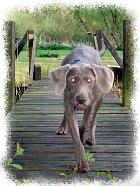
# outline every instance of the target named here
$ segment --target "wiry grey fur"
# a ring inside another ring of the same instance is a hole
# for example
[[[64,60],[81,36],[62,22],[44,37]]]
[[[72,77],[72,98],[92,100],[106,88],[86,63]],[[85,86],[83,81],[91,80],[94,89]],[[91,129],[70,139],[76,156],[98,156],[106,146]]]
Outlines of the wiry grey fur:
[[[80,44],[78,47],[73,50],[70,54],[65,57],[61,65],[63,66],[67,64],[73,65],[71,64],[76,64],[76,60],[78,62],[77,64],[81,63],[90,64],[88,65],[92,64],[101,65],[101,60],[99,54],[98,50],[97,52],[93,47],[88,46],[84,44]]]

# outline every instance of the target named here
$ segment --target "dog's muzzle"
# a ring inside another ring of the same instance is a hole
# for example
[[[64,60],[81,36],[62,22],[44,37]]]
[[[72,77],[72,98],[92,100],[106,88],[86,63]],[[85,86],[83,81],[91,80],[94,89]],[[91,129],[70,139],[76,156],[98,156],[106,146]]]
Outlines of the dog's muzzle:
[[[76,103],[75,108],[78,110],[83,110],[87,108],[86,102],[86,98],[81,96],[76,96]]]

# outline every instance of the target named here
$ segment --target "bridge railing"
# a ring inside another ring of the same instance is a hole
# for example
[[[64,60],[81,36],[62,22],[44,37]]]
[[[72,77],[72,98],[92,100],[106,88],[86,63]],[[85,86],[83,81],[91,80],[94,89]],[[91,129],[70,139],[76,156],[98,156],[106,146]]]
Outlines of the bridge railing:
[[[15,60],[18,56],[22,50],[26,42],[28,41],[29,49],[29,85],[31,85],[33,80],[37,80],[41,78],[41,67],[37,65],[35,65],[35,56],[36,42],[36,38],[34,32],[35,31],[27,31],[23,37],[15,44],[15,22],[9,21],[5,23],[6,37],[6,52],[9,70],[8,71],[8,78],[6,86],[7,109],[6,107],[7,112],[11,110],[12,109],[14,105],[16,100],[15,97]],[[100,33],[103,36],[105,45],[110,51],[122,70],[122,99],[123,105],[129,108],[131,108],[131,103],[134,92],[134,45],[133,32],[132,27],[133,29],[132,22],[129,20],[124,20],[123,25],[123,59],[120,58],[115,50],[105,35],[105,34],[100,32],[96,33],[100,38]]]
[[[132,99],[134,92],[134,45],[133,30],[133,26],[131,21],[129,20],[124,20],[123,23],[123,59],[121,59],[113,46],[107,37],[101,30],[97,30],[96,35],[97,41],[97,45],[99,46],[95,47],[100,49],[100,38],[102,37],[105,45],[111,53],[114,58],[120,67],[122,72],[122,101],[123,105],[131,109]]]
[[[6,111],[8,112],[12,109],[16,102],[24,91],[24,87],[22,87],[16,86],[15,79],[15,61],[18,57],[19,55],[22,51],[26,43],[27,43],[28,47],[28,51],[29,57],[28,62],[29,60],[28,67],[28,73],[29,71],[28,80],[28,84],[29,86],[32,85],[33,80],[40,80],[41,78],[41,66],[35,63],[36,43],[36,38],[35,34],[33,30],[28,30],[20,40],[16,42],[15,39],[15,22],[11,21],[7,21],[5,24],[5,28],[6,34],[5,38],[6,40],[6,53],[8,64],[8,72],[7,76],[6,92],[7,102]],[[17,91],[19,96],[17,99]]]

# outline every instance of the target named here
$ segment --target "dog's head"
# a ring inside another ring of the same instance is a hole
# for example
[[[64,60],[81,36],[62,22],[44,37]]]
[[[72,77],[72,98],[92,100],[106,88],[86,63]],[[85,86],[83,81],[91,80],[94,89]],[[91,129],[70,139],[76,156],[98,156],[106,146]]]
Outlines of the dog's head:
[[[114,79],[114,75],[112,71],[109,69],[105,67],[97,65],[77,65],[69,66],[71,65],[66,65],[58,68],[52,71],[49,76],[50,78],[53,82],[55,86],[55,92],[58,96],[59,95],[63,94],[64,90],[67,95],[69,95],[68,98],[73,106],[78,109],[84,109],[88,107],[90,105],[94,98],[94,94],[97,89],[101,91],[103,94],[109,92],[113,84]]]

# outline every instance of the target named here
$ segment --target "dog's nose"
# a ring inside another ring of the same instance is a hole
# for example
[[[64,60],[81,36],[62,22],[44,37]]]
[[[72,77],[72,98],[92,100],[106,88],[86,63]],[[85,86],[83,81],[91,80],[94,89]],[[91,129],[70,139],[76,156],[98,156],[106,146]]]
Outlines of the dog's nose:
[[[84,104],[86,102],[86,98],[81,96],[76,96],[76,101],[80,104]]]

